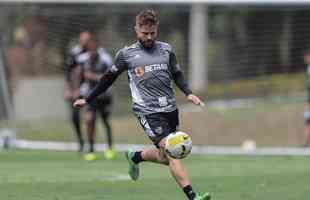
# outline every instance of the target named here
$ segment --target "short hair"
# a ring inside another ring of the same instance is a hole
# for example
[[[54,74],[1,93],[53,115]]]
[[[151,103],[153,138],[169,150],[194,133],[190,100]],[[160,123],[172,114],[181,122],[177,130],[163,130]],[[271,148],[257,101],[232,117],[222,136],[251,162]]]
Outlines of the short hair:
[[[158,25],[159,23],[159,21],[156,14],[154,10],[147,9],[149,10],[144,10],[139,13],[136,17],[136,25],[141,26],[146,25],[150,26],[154,25]]]

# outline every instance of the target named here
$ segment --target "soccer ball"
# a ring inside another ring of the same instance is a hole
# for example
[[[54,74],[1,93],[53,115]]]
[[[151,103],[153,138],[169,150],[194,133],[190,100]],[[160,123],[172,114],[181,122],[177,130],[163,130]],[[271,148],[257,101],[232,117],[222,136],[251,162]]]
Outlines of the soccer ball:
[[[184,132],[178,131],[176,132],[171,134],[167,136],[165,146],[165,150],[168,156],[177,159],[182,159],[186,157],[190,154],[192,147],[192,141],[189,135]]]

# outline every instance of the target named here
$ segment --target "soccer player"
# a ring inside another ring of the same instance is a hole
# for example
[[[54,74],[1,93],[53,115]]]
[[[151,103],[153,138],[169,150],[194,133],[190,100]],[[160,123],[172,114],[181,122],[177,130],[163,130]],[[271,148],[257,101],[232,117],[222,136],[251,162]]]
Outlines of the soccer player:
[[[72,106],[73,101],[79,97],[79,81],[77,66],[78,66],[77,61],[78,56],[83,53],[86,52],[86,45],[92,35],[88,32],[86,31],[79,33],[79,44],[76,45],[71,48],[67,56],[64,69],[65,78],[64,97],[69,103],[70,107],[71,119],[76,136],[79,143],[79,152],[82,152],[84,147],[84,141],[82,135],[81,127],[80,122],[80,109]]]
[[[94,148],[96,133],[96,120],[97,114],[100,114],[103,124],[106,130],[106,136],[108,143],[108,148],[104,154],[106,159],[113,159],[115,155],[112,144],[112,131],[109,119],[111,113],[112,103],[112,92],[110,87],[109,89],[99,96],[93,101],[88,104],[85,111],[85,121],[86,129],[88,137],[89,145],[89,153],[84,156],[85,160],[91,161],[96,159],[94,152]],[[94,88],[99,81],[103,74],[107,72],[111,68],[113,63],[110,55],[106,52],[104,48],[98,47],[97,43],[94,39],[90,39],[87,45],[87,53],[82,54],[78,57],[78,61],[81,69],[81,79],[83,80],[80,92],[81,96],[85,96],[90,90]]]
[[[129,164],[129,175],[133,180],[137,180],[139,176],[139,164],[144,161],[163,164],[168,166],[172,175],[175,179],[177,183],[183,190],[189,200],[208,200],[212,197],[207,193],[199,194],[194,191],[188,176],[180,161],[167,156],[164,149],[166,137],[171,133],[177,131],[179,124],[178,110],[176,105],[176,101],[172,85],[173,80],[187,97],[187,99],[196,105],[204,105],[204,103],[190,90],[177,61],[175,53],[170,45],[156,40],[158,33],[158,20],[154,11],[150,10],[144,10],[136,16],[136,20],[135,29],[138,41],[131,45],[120,50],[116,55],[115,64],[104,76],[96,87],[83,99],[79,99],[75,101],[74,106],[81,107],[92,102],[96,97],[110,87],[115,80],[123,71],[127,71],[132,96],[133,106],[133,110],[145,132],[155,145],[155,147],[142,150],[143,151],[134,151],[130,150],[125,154]]]
[[[304,114],[305,123],[304,126],[304,141],[303,146],[305,147],[309,147],[310,145],[310,48],[309,48],[305,50],[304,55],[304,61],[306,65],[307,63],[307,97],[306,108]]]

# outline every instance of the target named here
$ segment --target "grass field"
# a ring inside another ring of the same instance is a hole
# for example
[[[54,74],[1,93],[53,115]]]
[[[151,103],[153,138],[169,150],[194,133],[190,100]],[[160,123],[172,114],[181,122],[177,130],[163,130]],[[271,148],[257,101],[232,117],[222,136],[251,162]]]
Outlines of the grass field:
[[[142,163],[141,178],[138,182],[132,182],[127,175],[127,164],[122,155],[118,155],[118,159],[114,161],[107,161],[100,155],[98,161],[91,163],[86,162],[74,152],[27,151],[1,151],[0,156],[0,200],[124,200],[177,200],[186,199],[182,192],[178,189],[165,166],[155,165],[147,163]],[[208,191],[212,193],[214,200],[309,200],[310,159],[306,157],[264,157],[242,156],[192,156],[184,161],[185,166],[188,170],[195,188],[200,191]]]

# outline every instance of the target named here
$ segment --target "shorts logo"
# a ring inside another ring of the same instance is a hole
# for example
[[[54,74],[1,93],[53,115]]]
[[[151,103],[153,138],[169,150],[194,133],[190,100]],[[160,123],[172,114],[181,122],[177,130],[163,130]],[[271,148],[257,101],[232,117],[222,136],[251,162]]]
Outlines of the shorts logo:
[[[163,128],[161,127],[157,127],[155,130],[155,132],[159,134],[159,135],[163,134]]]
[[[136,69],[135,67],[135,72],[136,76],[141,77],[143,76],[145,72],[144,67],[137,67]]]
[[[145,126],[147,122],[145,118],[140,118],[140,122],[143,127],[145,127]]]

